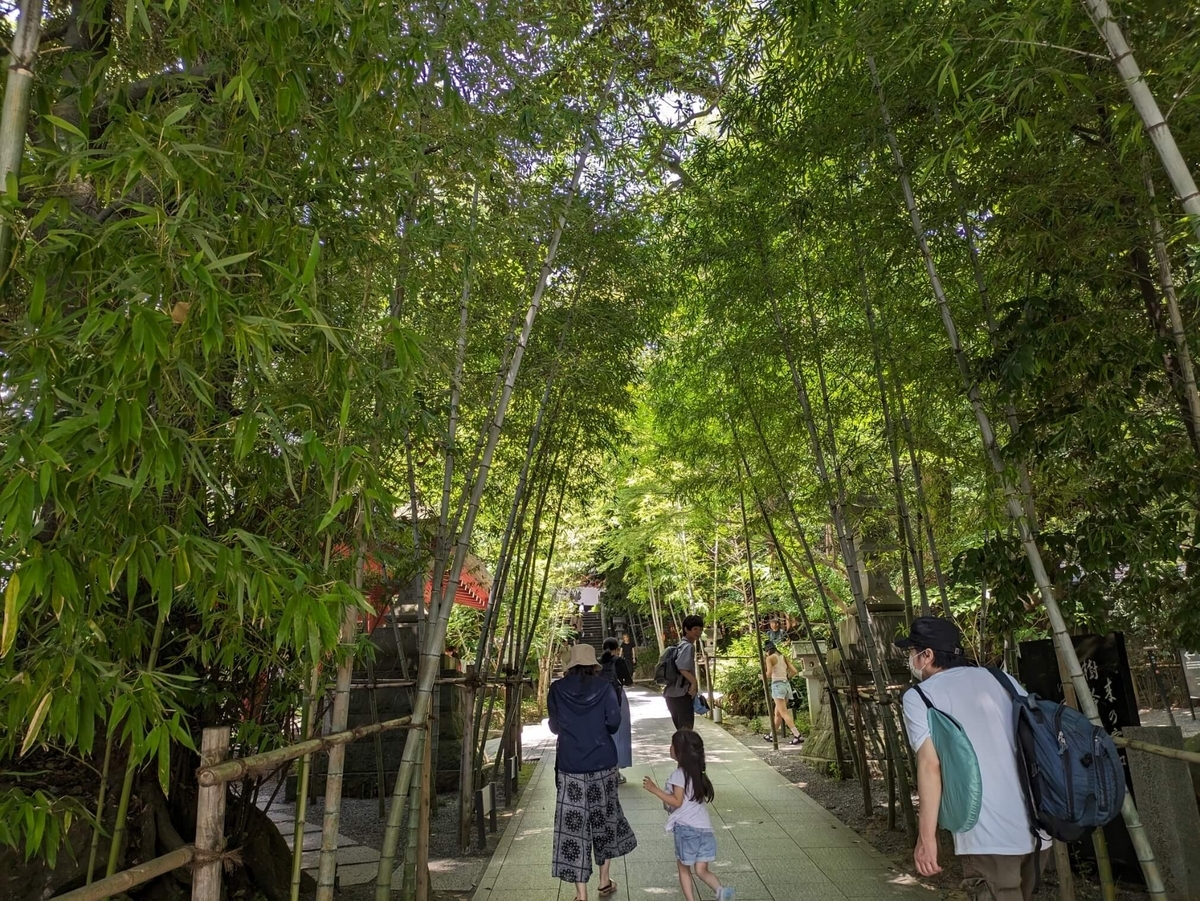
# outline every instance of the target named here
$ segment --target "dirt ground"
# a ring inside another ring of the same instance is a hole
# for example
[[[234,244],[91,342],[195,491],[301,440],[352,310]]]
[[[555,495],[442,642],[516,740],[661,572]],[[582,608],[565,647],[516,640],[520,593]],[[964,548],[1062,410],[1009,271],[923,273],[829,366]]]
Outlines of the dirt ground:
[[[870,815],[866,815],[861,783],[856,779],[838,780],[823,774],[800,758],[801,748],[788,747],[775,751],[770,743],[738,721],[726,722],[724,728],[765,761],[889,857],[904,872],[915,875],[910,843],[905,833],[901,813],[896,811],[897,829],[888,830],[887,791],[883,779],[872,780],[871,791],[873,805]],[[945,901],[965,901],[967,895],[958,887],[963,875],[954,853],[949,833],[939,832],[941,852],[938,857],[943,867],[942,873],[932,878],[920,877],[923,883],[938,890]],[[1075,873],[1076,901],[1101,901],[1100,888],[1092,873]],[[1044,899],[1059,898],[1059,884],[1051,861],[1037,897]],[[1119,883],[1117,894],[1119,901],[1144,901],[1149,897],[1139,888]]]

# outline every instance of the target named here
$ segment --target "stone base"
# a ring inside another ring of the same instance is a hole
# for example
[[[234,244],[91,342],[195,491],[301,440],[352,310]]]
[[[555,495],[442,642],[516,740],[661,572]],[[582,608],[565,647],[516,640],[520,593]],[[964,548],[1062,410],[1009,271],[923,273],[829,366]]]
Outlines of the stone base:
[[[1200,898],[1200,857],[1195,853],[1200,844],[1200,817],[1187,762],[1129,749],[1128,762],[1139,813],[1162,872],[1169,897],[1175,901]],[[1124,727],[1121,732],[1128,738],[1178,749],[1185,747],[1179,727]]]

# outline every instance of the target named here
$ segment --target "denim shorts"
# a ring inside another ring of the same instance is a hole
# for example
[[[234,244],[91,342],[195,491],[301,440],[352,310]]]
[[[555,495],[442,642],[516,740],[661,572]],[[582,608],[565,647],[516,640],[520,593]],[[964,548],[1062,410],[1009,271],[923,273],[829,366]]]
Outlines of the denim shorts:
[[[789,682],[783,681],[772,681],[771,686],[771,696],[775,699],[790,699],[794,694]]]
[[[673,828],[676,855],[679,862],[689,866],[699,862],[711,862],[716,859],[717,851],[715,836],[713,830],[705,830],[683,825],[676,824]]]

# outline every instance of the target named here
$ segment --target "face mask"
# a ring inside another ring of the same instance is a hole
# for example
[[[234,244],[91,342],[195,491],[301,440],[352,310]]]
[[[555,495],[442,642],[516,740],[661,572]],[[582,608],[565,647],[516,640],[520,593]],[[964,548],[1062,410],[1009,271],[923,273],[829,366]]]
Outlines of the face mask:
[[[908,666],[912,675],[917,681],[921,681],[924,679],[922,672],[915,663],[915,661],[918,655],[910,655],[908,658]]]

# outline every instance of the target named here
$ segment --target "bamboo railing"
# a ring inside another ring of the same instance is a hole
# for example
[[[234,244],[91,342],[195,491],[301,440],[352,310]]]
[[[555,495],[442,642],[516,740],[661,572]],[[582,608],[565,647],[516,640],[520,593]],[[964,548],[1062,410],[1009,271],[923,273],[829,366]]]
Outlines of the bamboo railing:
[[[307,754],[324,752],[334,747],[347,744],[378,733],[404,728],[417,728],[411,724],[411,717],[404,717],[373,724],[366,724],[344,731],[298,743],[271,751],[242,758],[231,759],[215,765],[203,767],[196,772],[199,786],[207,787],[270,771],[283,763],[300,758]]]
[[[196,855],[196,848],[192,845],[187,845],[174,851],[113,875],[55,897],[54,901],[99,901],[129,890],[191,863]]]

